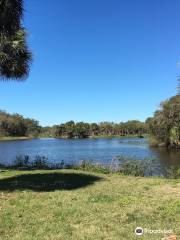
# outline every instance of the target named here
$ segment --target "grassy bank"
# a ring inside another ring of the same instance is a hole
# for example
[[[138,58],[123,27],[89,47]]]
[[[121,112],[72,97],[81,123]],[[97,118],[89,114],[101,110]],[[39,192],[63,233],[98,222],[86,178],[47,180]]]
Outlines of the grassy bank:
[[[11,141],[22,140],[26,140],[35,138],[39,139],[37,138],[50,138],[63,139],[67,139],[67,137],[65,136],[60,137],[56,137],[44,135],[40,135],[36,137],[24,137],[26,136],[18,137],[9,136],[7,137],[0,137],[0,141]],[[118,135],[100,135],[96,136],[89,136],[90,139],[107,138],[129,138],[140,137],[137,135],[128,135],[124,136]],[[142,135],[142,137],[147,138],[148,136],[149,135],[146,134]]]
[[[12,141],[21,140],[25,140],[32,139],[32,137],[13,137],[9,136],[7,137],[0,137],[0,141]]]
[[[75,240],[109,240],[138,239],[133,230],[138,226],[150,229],[172,229],[174,234],[180,237],[180,228],[179,224],[180,212],[180,184],[179,180],[155,178],[130,177],[113,174],[97,174],[76,170],[43,170],[25,171],[3,170],[0,173],[0,239],[9,239],[18,240],[22,239],[31,240],[40,240],[44,239],[55,240]],[[145,234],[141,239],[160,239],[165,235],[161,234]]]

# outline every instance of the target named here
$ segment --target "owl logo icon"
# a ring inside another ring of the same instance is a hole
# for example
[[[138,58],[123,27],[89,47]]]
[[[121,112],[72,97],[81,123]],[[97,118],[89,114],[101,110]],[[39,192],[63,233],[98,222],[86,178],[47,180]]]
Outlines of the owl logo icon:
[[[143,235],[144,232],[142,227],[137,227],[135,230],[135,234],[139,236]]]

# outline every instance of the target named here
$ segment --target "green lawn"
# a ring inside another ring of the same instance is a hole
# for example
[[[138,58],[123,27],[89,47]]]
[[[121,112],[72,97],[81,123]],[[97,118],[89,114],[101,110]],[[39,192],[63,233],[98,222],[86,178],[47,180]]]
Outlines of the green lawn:
[[[173,230],[173,234],[180,237],[180,181],[156,178],[130,177],[115,175],[96,174],[73,170],[56,170],[26,171],[0,170],[0,239],[4,240],[8,239],[15,240],[40,240],[44,239],[53,240],[120,240],[147,239],[162,239],[163,234],[145,234],[139,237],[134,234],[134,229],[138,226],[149,229],[155,230],[160,229]]]

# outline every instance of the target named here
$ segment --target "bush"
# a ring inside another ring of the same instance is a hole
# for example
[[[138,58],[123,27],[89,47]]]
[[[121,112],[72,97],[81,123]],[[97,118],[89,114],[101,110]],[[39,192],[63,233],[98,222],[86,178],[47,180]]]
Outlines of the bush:
[[[119,159],[120,162],[119,167],[119,172],[125,175],[140,176],[152,176],[156,174],[156,173],[159,174],[159,172],[160,168],[159,163],[156,158],[146,158],[139,160],[134,157],[124,156],[120,156]]]
[[[35,158],[32,164],[34,168],[38,169],[42,169],[49,168],[47,161],[47,158],[46,157],[37,155],[36,157],[35,155]]]
[[[158,147],[159,144],[156,138],[152,136],[151,135],[148,139],[149,145],[152,147]]]
[[[31,158],[27,155],[21,156],[23,155],[18,155],[20,156],[16,156],[16,159],[13,166],[16,167],[28,167],[29,163],[30,165],[29,160]]]
[[[170,134],[170,141],[171,147],[175,147],[180,148],[180,124],[176,126],[171,129]]]
[[[77,165],[75,165],[70,168],[73,168],[79,170],[90,171],[92,172],[103,173],[105,174],[110,173],[110,169],[100,164],[93,164],[91,161],[87,160],[83,160]]]
[[[140,176],[145,176],[146,171],[146,167],[142,162],[137,160],[132,160],[134,161],[128,161],[122,164],[120,169],[121,170],[119,171],[125,175]]]
[[[41,169],[48,168],[47,158],[43,156],[38,156],[40,155],[35,156],[35,157],[32,161],[28,155],[18,155],[20,156],[16,156],[16,158],[12,166],[14,168],[32,168]]]
[[[180,177],[180,167],[176,166],[172,166],[166,169],[166,177],[168,178],[179,179]]]

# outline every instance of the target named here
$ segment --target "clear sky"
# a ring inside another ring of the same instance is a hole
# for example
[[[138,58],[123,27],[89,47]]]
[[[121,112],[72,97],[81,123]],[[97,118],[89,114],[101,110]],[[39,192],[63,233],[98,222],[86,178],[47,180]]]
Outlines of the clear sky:
[[[0,108],[11,113],[19,113],[27,117],[38,119],[42,125],[52,125],[70,120],[91,122],[110,121],[118,122],[133,119],[143,120],[152,115],[161,101],[177,93],[177,77],[180,71],[177,66],[180,59],[180,0],[73,0],[25,0],[25,14],[24,23],[29,33],[28,41],[34,58],[29,77],[24,83],[10,82],[0,82]]]

